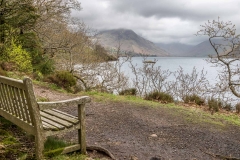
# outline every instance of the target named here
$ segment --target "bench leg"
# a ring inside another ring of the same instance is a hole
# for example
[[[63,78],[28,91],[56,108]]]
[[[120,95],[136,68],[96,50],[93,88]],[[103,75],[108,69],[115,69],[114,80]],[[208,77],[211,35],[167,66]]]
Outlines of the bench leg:
[[[85,104],[80,104],[82,105],[78,105],[78,116],[80,123],[81,126],[79,130],[78,131],[78,140],[80,145],[81,153],[82,154],[86,154],[86,133],[85,118]]]
[[[35,136],[35,149],[36,159],[39,160],[43,160],[44,158],[43,152],[44,148],[44,146],[45,138],[39,134]]]

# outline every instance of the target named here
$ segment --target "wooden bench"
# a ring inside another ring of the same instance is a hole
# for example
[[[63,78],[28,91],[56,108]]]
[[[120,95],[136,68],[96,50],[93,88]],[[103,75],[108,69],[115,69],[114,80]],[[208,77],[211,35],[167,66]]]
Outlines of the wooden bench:
[[[68,100],[53,102],[37,102],[34,94],[33,87],[31,79],[27,78],[23,80],[17,80],[10,78],[0,76],[0,115],[18,126],[24,130],[28,133],[34,135],[35,137],[36,159],[43,159],[43,155],[44,143],[47,137],[53,135],[71,131],[78,130],[78,140],[77,144],[64,148],[62,154],[78,150],[81,150],[81,154],[86,154],[85,115],[85,104],[91,101],[89,97],[85,96]],[[78,107],[78,117],[73,116],[55,109],[56,108],[66,106],[74,106]]]

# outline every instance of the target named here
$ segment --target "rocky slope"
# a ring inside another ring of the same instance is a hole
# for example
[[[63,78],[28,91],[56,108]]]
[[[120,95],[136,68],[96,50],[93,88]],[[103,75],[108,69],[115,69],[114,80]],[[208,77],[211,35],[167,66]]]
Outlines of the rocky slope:
[[[96,36],[100,44],[110,51],[116,51],[120,46],[120,50],[127,53],[132,54],[141,54],[155,56],[169,56],[169,53],[157,46],[152,42],[143,38],[135,33],[134,31],[126,29],[115,29],[113,30],[109,30],[98,32],[100,33]]]

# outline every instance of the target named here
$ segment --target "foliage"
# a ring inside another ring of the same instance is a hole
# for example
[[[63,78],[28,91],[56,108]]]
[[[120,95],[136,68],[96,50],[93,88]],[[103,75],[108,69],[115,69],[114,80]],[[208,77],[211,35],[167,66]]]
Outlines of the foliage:
[[[145,99],[148,100],[155,100],[166,103],[170,103],[174,102],[174,100],[172,96],[167,93],[156,91],[152,91],[154,92],[151,92],[145,95]]]
[[[27,51],[23,49],[21,45],[17,45],[13,40],[11,43],[11,47],[10,45],[9,48],[6,49],[6,53],[5,57],[4,57],[7,62],[12,62],[16,64],[18,68],[19,71],[26,72],[32,72],[33,68],[32,67],[31,61],[32,61],[31,57]]]
[[[136,88],[128,88],[130,89],[126,89],[119,92],[119,95],[132,95],[136,96],[137,95],[137,91]]]
[[[208,101],[208,106],[210,111],[214,112],[218,112],[221,107],[222,109],[222,102],[218,100],[213,98],[209,98]]]
[[[38,63],[34,66],[34,70],[37,72],[39,72],[43,74],[44,75],[48,75],[54,72],[55,68],[54,66],[54,62],[52,58],[51,60],[50,58],[46,56],[42,56],[41,59],[40,61],[39,59],[39,63]]]
[[[70,73],[67,71],[59,71],[54,74],[47,77],[47,81],[49,81],[56,84],[60,87],[62,87],[68,90],[69,92],[71,88],[72,87],[76,85],[76,80],[74,76]]]
[[[186,95],[183,100],[184,100],[184,103],[187,103],[192,102],[198,105],[203,105],[205,102],[205,100],[199,96],[195,94],[191,95]]]
[[[237,112],[239,115],[240,111],[240,103],[238,103],[235,105],[236,110],[236,114]]]
[[[222,109],[226,110],[227,111],[231,111],[232,109],[232,105],[229,103],[225,103],[227,104],[224,104]]]
[[[5,70],[3,70],[0,66],[0,75],[3,76],[7,76],[7,74]]]
[[[44,152],[51,151],[49,150],[54,150],[59,148],[63,148],[69,145],[58,138],[56,137],[48,137],[45,143],[44,144]]]

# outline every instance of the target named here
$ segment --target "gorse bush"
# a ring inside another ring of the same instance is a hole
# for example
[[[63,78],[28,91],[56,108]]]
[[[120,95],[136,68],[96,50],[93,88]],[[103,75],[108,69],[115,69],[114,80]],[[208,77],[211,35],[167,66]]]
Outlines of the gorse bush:
[[[154,100],[159,101],[165,103],[170,103],[174,102],[174,101],[173,97],[169,94],[164,92],[152,91],[154,92],[151,92],[147,94],[146,93],[145,99],[148,100]]]
[[[126,89],[119,92],[119,95],[132,95],[136,96],[137,94],[137,89],[135,88],[128,88],[130,89]]]
[[[57,86],[67,89],[69,91],[72,89],[70,88],[76,85],[76,80],[75,78],[70,72],[66,71],[59,71],[54,74],[49,76],[48,76],[46,80],[45,81],[51,82],[56,84]]]
[[[219,110],[219,108],[222,108],[222,102],[218,100],[213,98],[209,98],[208,100],[208,104],[209,110],[216,112],[220,111]]]
[[[189,95],[185,96],[183,100],[184,100],[184,103],[187,103],[192,102],[198,105],[203,105],[205,101],[204,99],[199,96],[195,94],[191,95]]]
[[[13,40],[9,48],[6,48],[5,57],[4,56],[5,61],[10,62],[12,62],[16,64],[19,71],[26,72],[32,72],[33,69],[32,64],[32,60],[30,55],[27,51],[23,49],[21,45],[17,45]]]

